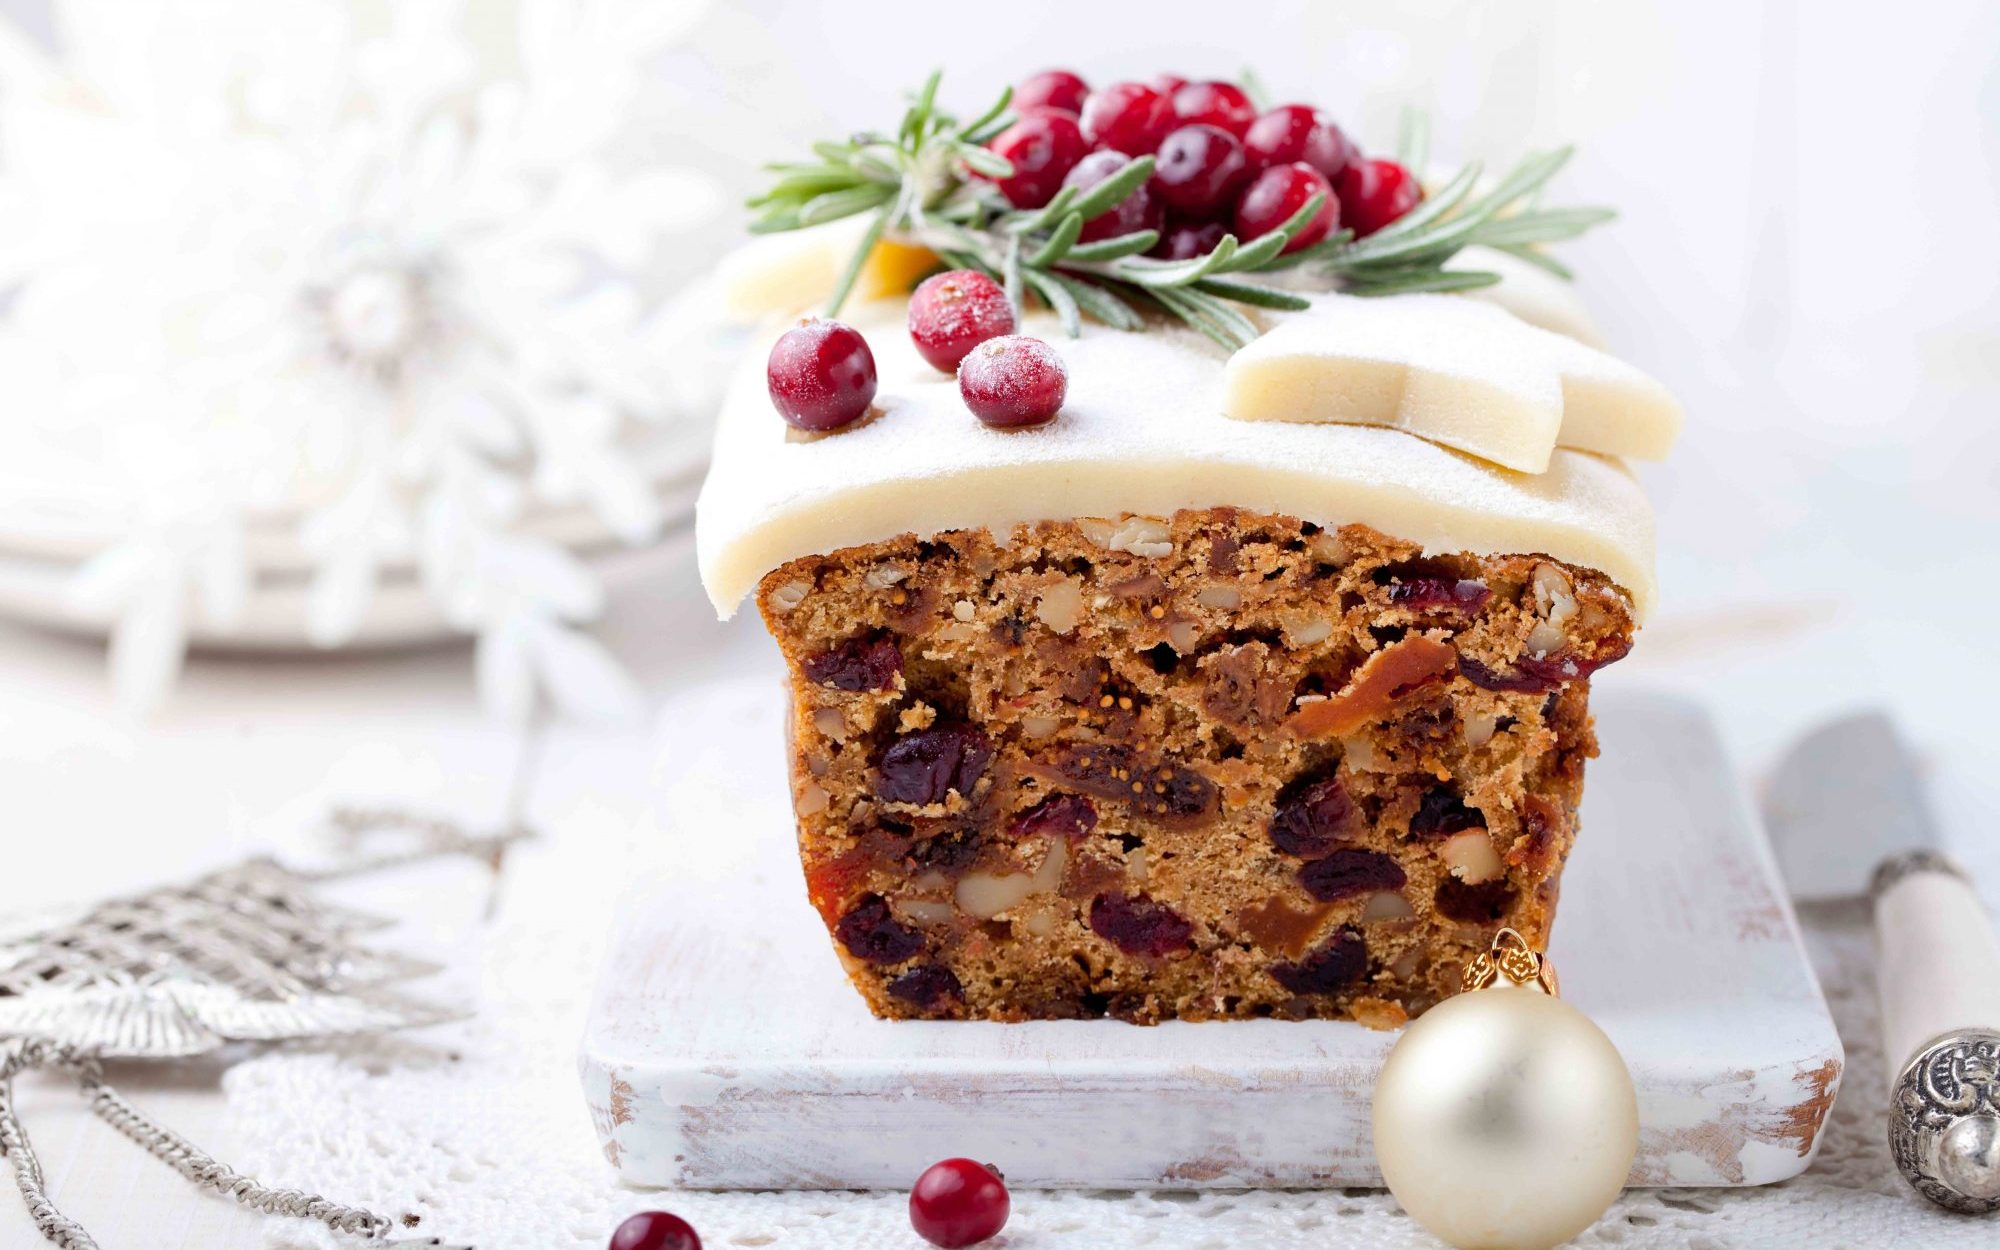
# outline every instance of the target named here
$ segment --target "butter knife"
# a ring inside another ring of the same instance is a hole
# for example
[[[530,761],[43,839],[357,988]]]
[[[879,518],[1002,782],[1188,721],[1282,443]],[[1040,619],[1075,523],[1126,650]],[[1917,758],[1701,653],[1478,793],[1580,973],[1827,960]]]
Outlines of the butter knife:
[[[2000,941],[1965,871],[1943,853],[1913,760],[1884,716],[1869,712],[1828,723],[1801,740],[1774,770],[1765,797],[1765,820],[1781,868],[1795,899],[1806,902],[1865,897],[1872,901],[1884,1054],[1892,1078],[1887,1133],[1892,1155],[1904,1177],[1923,1196],[1946,1209],[1975,1214],[2000,1210]]]

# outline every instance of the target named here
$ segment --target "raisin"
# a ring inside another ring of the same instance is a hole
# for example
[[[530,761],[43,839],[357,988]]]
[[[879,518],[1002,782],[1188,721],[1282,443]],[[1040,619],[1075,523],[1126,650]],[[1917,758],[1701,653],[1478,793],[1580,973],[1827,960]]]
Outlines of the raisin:
[[[886,990],[889,995],[923,1010],[934,1010],[948,1001],[963,999],[962,983],[951,970],[941,965],[927,964],[918,966],[898,976],[887,984]]]
[[[805,675],[813,683],[851,692],[888,690],[893,688],[902,670],[902,655],[893,638],[880,631],[855,636],[836,647],[806,659],[803,665]]]
[[[912,841],[909,852],[908,860],[917,870],[934,869],[954,878],[971,868],[978,858],[984,846],[984,840],[976,830],[955,829]]]
[[[1350,796],[1337,777],[1329,777],[1311,783],[1290,796],[1281,795],[1269,828],[1269,837],[1275,847],[1285,854],[1308,858],[1324,855],[1350,836],[1357,821],[1358,811]]]
[[[1269,971],[1280,984],[1292,993],[1301,995],[1333,993],[1360,980],[1367,972],[1368,958],[1365,941],[1354,927],[1344,927],[1325,943],[1298,962],[1272,965]]]
[[[920,934],[895,920],[886,901],[879,894],[868,894],[841,918],[836,927],[836,937],[847,950],[856,957],[872,963],[899,964],[922,950],[923,940]]]
[[[1477,884],[1469,884],[1455,877],[1447,877],[1438,886],[1434,900],[1437,912],[1450,919],[1464,923],[1493,924],[1503,918],[1512,905],[1515,895],[1515,889],[1503,878]]]
[[[1449,786],[1433,786],[1423,795],[1409,825],[1409,831],[1412,836],[1424,838],[1442,837],[1469,829],[1486,827],[1485,818],[1479,810],[1466,804],[1458,792]]]
[[[1393,858],[1379,852],[1350,848],[1335,851],[1325,857],[1308,862],[1298,872],[1300,884],[1315,898],[1323,903],[1384,890],[1402,889],[1407,880],[1404,870]]]
[[[1097,897],[1091,904],[1088,920],[1093,931],[1129,955],[1158,957],[1191,947],[1192,924],[1173,910],[1144,896],[1110,893]]]
[[[1041,834],[1054,834],[1073,840],[1088,836],[1096,827],[1098,819],[1095,807],[1088,798],[1079,795],[1057,794],[1047,798],[1016,817],[1011,827],[1011,833],[1015,838]]]
[[[886,749],[877,766],[876,794],[888,801],[929,805],[941,802],[953,790],[968,796],[991,760],[993,749],[988,739],[973,727],[960,723],[943,723],[902,735]]]

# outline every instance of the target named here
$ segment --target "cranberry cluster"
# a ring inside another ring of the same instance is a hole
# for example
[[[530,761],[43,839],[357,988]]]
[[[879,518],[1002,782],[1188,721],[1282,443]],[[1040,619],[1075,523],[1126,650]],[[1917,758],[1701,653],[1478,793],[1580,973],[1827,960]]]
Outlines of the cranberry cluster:
[[[1076,73],[1058,69],[1036,74],[1017,86],[1011,103],[1020,118],[988,145],[1013,165],[1012,176],[994,181],[1004,197],[1018,208],[1041,208],[1065,185],[1087,190],[1139,155],[1155,156],[1153,177],[1119,205],[1086,224],[1082,242],[1150,229],[1162,233],[1153,255],[1182,260],[1208,252],[1228,231],[1247,241],[1275,230],[1317,195],[1326,196],[1325,207],[1287,242],[1286,251],[1312,246],[1342,226],[1363,237],[1382,229],[1418,204],[1422,190],[1410,172],[1392,160],[1366,158],[1333,122],[1308,105],[1289,103],[1259,114],[1245,92],[1235,84],[1162,75],[1150,83],[1120,82],[1093,91]]]

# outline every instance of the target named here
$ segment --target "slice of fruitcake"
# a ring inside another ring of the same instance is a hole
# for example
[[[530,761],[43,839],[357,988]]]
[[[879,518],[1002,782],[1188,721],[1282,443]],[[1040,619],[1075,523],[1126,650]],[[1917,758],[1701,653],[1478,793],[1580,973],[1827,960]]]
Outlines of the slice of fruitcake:
[[[1025,206],[972,169],[922,217],[885,205],[886,238],[824,230],[733,266],[802,306],[930,249],[940,270],[917,287],[784,332],[731,392],[698,516],[702,576],[724,617],[752,593],[790,668],[790,765],[806,891],[868,1006],[881,1016],[976,1019],[1334,1017],[1392,1026],[1456,989],[1462,968],[1506,924],[1544,946],[1594,744],[1587,707],[1591,673],[1626,654],[1652,593],[1651,510],[1618,456],[1662,454],[1679,414],[1653,381],[1581,343],[1464,296],[1355,294],[1204,279],[1240,255],[1354,255],[1351,235],[1312,229],[1330,196],[1314,190],[1252,239],[1209,242],[1192,260],[1137,256],[1165,243],[1132,199],[1152,184],[1133,177],[1108,207],[1091,188],[1118,182],[1120,161],[1079,185],[1055,177]],[[1010,151],[1005,132],[924,117],[899,140],[914,161],[938,133]],[[864,248],[852,266],[811,259],[810,238]],[[1016,276],[1050,311],[1022,313],[995,275]],[[1115,212],[1108,240],[1065,268],[1092,224]]]

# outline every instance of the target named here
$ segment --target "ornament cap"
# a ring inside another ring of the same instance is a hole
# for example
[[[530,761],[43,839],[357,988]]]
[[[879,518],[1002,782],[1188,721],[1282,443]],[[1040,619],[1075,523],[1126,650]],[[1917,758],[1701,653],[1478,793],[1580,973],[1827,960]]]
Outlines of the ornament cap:
[[[1503,981],[1514,986],[1538,988],[1552,997],[1559,997],[1559,981],[1553,965],[1543,954],[1534,950],[1523,935],[1511,927],[1503,927],[1495,934],[1489,951],[1479,955],[1466,966],[1463,979],[1463,989],[1468,992],[1487,988]]]

